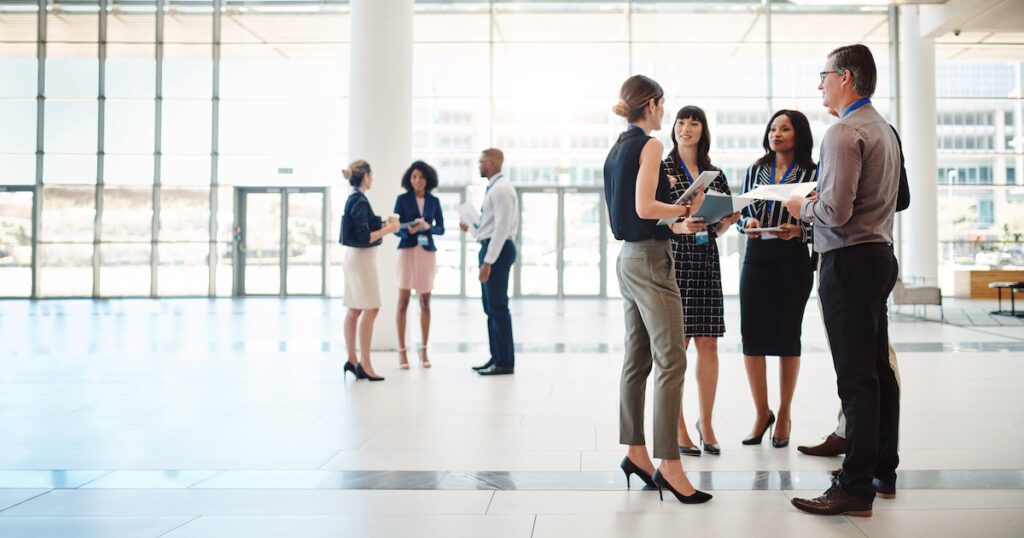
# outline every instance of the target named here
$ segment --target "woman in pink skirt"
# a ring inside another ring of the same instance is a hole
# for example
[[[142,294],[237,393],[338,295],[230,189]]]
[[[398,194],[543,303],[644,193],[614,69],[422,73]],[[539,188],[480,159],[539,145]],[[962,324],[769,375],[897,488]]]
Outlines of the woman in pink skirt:
[[[437,174],[433,167],[421,161],[415,161],[403,175],[401,184],[408,191],[397,198],[394,211],[399,217],[401,228],[397,234],[400,238],[397,271],[399,291],[396,321],[398,334],[400,369],[408,369],[409,365],[405,346],[406,316],[412,290],[416,291],[419,301],[421,317],[420,321],[422,341],[418,349],[420,363],[423,368],[429,368],[431,364],[427,355],[427,348],[430,320],[430,298],[436,271],[436,248],[432,236],[444,234],[443,217],[440,201],[429,192],[438,186]]]

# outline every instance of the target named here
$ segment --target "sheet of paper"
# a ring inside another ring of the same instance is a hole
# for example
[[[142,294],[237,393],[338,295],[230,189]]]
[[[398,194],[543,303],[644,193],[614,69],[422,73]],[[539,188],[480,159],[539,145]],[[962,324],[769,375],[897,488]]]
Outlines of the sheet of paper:
[[[469,226],[469,232],[474,238],[476,235],[476,230],[479,225],[480,214],[478,210],[468,203],[462,203],[458,208],[460,219],[463,222],[467,223]]]
[[[764,228],[745,228],[743,233],[757,233],[778,232],[782,231],[780,227],[766,227]]]
[[[742,194],[744,197],[767,200],[785,201],[794,196],[799,196],[803,197],[816,188],[816,182],[807,182],[803,183],[797,183],[770,185],[762,185]]]

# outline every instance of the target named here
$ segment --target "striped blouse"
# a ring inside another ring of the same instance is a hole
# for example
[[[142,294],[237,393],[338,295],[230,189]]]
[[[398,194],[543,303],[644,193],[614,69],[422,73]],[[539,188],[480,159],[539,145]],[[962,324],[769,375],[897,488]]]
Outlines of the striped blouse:
[[[788,212],[782,202],[761,200],[757,200],[741,210],[741,216],[736,225],[742,234],[748,218],[756,218],[761,222],[761,227],[775,227],[785,223],[801,225],[802,229],[802,242],[811,243],[813,236],[811,224],[795,218]],[[742,186],[741,192],[745,193],[759,186],[772,184],[771,165],[755,165],[748,168]],[[782,182],[787,184],[794,183],[812,182],[817,180],[817,169],[805,169],[795,165],[789,175],[784,178]],[[786,170],[776,170],[777,175],[783,174]]]

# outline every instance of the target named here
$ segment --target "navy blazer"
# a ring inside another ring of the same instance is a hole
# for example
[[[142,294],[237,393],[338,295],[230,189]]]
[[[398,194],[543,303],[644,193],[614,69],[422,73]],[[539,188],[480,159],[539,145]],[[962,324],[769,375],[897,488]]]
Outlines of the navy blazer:
[[[424,248],[429,251],[437,251],[433,239],[433,235],[444,235],[444,227],[442,211],[439,199],[428,192],[425,196],[424,208],[422,218],[432,227],[428,230],[410,234],[407,228],[403,228],[395,235],[401,238],[398,249],[414,247],[418,245],[417,235],[426,235],[428,243]],[[414,193],[410,191],[398,196],[393,213],[398,214],[400,223],[407,223],[421,217],[418,205]]]

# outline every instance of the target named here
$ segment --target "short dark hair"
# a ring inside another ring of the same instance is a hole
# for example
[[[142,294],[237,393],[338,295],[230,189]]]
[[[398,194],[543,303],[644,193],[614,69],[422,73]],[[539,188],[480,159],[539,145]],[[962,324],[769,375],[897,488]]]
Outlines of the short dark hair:
[[[411,193],[413,190],[411,183],[411,177],[414,170],[419,170],[424,176],[426,180],[425,192],[429,192],[438,186],[438,179],[436,171],[433,167],[423,161],[417,160],[410,165],[403,175],[401,181],[401,186]]]
[[[836,48],[829,55],[833,60],[833,69],[837,72],[850,71],[853,77],[853,90],[862,97],[871,97],[875,91],[877,80],[876,64],[873,59],[873,55],[868,47],[862,44],[854,44]]]
[[[775,159],[775,151],[772,150],[768,141],[772,123],[780,116],[784,115],[788,117],[793,126],[795,138],[794,143],[794,160],[802,169],[811,170],[817,168],[812,157],[813,137],[809,122],[805,115],[799,111],[782,109],[775,113],[768,122],[763,137],[762,145],[766,153],[754,164],[761,165],[771,165]]]
[[[704,170],[708,170],[713,169],[709,154],[710,146],[710,135],[705,112],[699,107],[690,105],[682,108],[678,111],[675,120],[671,129],[671,138],[673,146],[671,155],[677,155],[678,149],[678,143],[675,133],[675,122],[685,119],[690,119],[695,120],[701,123],[702,127],[701,135],[698,141],[697,150],[697,163],[700,168]]]

